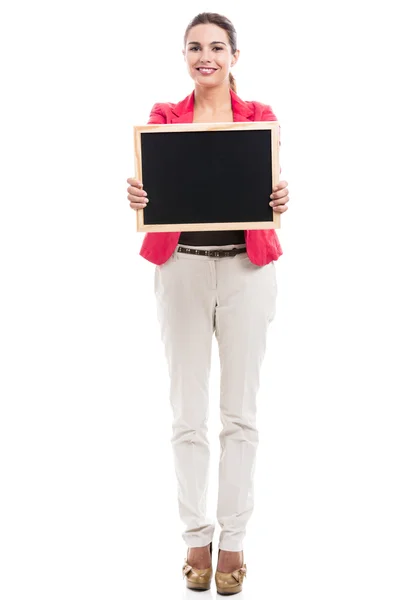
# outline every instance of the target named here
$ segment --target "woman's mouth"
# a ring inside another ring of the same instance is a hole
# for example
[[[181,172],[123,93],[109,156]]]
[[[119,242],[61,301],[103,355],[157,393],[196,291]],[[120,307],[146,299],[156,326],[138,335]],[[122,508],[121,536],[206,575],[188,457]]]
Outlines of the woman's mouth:
[[[199,67],[201,68],[197,68],[197,69],[201,74],[206,75],[210,75],[216,72],[217,69],[211,68],[207,68]]]

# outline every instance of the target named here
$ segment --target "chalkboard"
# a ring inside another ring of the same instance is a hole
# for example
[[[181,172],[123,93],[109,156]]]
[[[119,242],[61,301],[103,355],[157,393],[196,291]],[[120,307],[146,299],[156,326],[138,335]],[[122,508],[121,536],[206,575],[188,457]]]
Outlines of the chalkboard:
[[[134,127],[136,177],[142,182],[149,201],[144,209],[137,211],[137,231],[207,231],[231,229],[263,229],[280,227],[280,215],[275,213],[269,205],[271,192],[279,180],[279,125],[277,121],[259,122],[200,123],[169,125],[147,125]]]

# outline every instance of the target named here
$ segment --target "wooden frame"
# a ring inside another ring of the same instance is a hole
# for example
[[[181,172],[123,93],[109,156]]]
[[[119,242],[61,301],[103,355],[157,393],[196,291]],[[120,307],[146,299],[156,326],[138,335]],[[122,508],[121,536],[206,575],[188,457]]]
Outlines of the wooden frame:
[[[259,121],[249,122],[209,123],[187,123],[152,125],[134,126],[134,141],[135,175],[138,180],[142,182],[144,187],[143,173],[142,136],[146,134],[158,135],[162,133],[183,132],[199,132],[232,131],[271,130],[271,168],[272,188],[278,184],[280,168],[279,163],[279,121]],[[149,201],[146,208],[136,211],[137,231],[142,232],[166,232],[230,230],[239,229],[247,230],[260,229],[275,229],[280,228],[280,214],[274,212],[270,206],[271,220],[253,221],[222,222],[182,223],[150,224],[144,223],[144,212],[150,206]],[[148,198],[150,200],[149,190],[147,188]],[[271,199],[267,198],[267,205]]]

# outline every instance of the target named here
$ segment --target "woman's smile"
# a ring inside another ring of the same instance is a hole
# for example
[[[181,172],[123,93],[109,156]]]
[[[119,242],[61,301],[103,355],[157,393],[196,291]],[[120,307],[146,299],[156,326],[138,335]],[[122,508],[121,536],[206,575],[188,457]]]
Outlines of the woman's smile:
[[[216,72],[217,69],[209,67],[198,67],[197,70],[203,75],[210,75]]]

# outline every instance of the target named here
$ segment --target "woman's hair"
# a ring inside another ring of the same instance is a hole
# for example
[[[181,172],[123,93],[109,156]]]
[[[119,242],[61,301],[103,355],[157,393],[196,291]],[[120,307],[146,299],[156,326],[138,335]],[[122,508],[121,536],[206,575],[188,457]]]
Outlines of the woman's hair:
[[[219,26],[227,32],[230,46],[231,46],[232,54],[234,55],[237,49],[237,36],[236,31],[231,21],[224,16],[216,13],[205,12],[199,14],[191,20],[185,32],[184,39],[184,46],[185,46],[188,34],[191,28],[201,24],[213,24]],[[229,75],[230,87],[235,93],[237,92],[235,79],[231,72]]]

